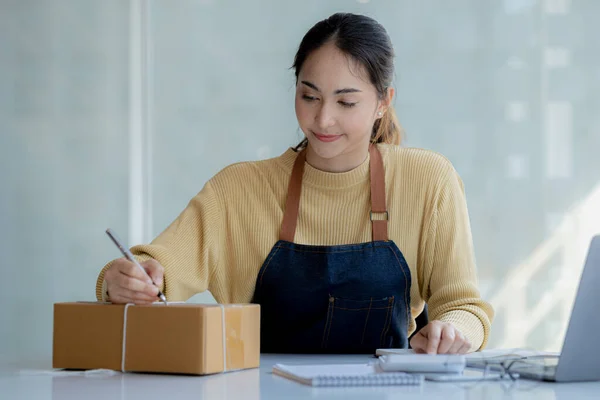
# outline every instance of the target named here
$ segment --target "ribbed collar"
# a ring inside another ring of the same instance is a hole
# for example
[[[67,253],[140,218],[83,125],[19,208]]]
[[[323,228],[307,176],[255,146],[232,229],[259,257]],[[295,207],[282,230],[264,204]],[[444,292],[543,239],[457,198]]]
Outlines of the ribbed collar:
[[[349,171],[338,173],[326,172],[313,167],[307,162],[305,164],[303,179],[303,184],[311,185],[335,189],[341,189],[365,182],[365,180],[369,180],[369,163],[370,157],[368,154],[365,161],[355,168]],[[291,147],[285,152],[277,159],[290,175],[297,154]]]

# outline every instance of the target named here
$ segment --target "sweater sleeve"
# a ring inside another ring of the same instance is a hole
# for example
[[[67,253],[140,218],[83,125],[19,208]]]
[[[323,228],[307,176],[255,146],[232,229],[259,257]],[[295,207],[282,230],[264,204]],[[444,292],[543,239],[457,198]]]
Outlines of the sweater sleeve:
[[[430,319],[451,323],[471,341],[473,351],[484,348],[488,340],[494,312],[492,306],[480,298],[472,237],[463,183],[454,169],[450,166],[445,173],[433,204],[429,226],[425,231],[426,237],[423,254],[424,280],[422,287],[422,296],[428,305]]]
[[[221,258],[219,253],[225,249],[224,242],[224,220],[218,198],[210,180],[197,195],[191,199],[187,206],[173,222],[149,244],[133,246],[130,250],[139,261],[155,259],[164,267],[165,271],[163,286],[163,292],[169,301],[185,301],[194,295],[209,289],[213,272],[217,269]],[[96,298],[101,301],[106,301],[106,286],[104,280],[104,273],[113,264],[114,259],[102,269],[98,277],[96,287]]]

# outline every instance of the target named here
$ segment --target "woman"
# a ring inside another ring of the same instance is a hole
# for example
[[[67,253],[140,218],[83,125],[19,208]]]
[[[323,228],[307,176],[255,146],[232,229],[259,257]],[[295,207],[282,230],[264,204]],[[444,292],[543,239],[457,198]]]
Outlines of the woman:
[[[306,137],[298,146],[273,159],[231,165],[209,180],[173,223],[150,244],[132,248],[156,286],[125,259],[114,260],[101,271],[97,286],[97,299],[142,304],[155,301],[159,287],[171,301],[185,300],[208,289],[219,303],[259,303],[261,307],[261,350],[265,352],[313,352],[372,353],[376,348],[408,347],[410,335],[416,330],[415,319],[427,304],[431,321],[410,339],[410,345],[420,353],[464,353],[485,347],[494,310],[479,297],[469,221],[462,182],[449,161],[434,152],[400,147],[399,125],[392,107],[393,48],[385,29],[371,18],[350,14],[336,14],[316,24],[303,38],[294,61],[296,80],[295,108],[298,122]]]

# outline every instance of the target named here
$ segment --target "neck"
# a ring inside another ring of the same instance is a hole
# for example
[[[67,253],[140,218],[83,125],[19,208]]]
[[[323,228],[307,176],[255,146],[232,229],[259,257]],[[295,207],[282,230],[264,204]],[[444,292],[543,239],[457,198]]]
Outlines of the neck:
[[[306,162],[314,168],[325,172],[336,173],[348,172],[356,168],[366,160],[368,153],[368,147],[357,149],[346,153],[342,153],[332,158],[323,158],[316,153],[309,143],[307,146]]]

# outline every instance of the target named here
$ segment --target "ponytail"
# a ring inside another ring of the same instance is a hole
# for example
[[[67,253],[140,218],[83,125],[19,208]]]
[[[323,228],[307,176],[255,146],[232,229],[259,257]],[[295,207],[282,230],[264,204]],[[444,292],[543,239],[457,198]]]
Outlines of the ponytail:
[[[402,129],[398,121],[394,108],[389,106],[382,117],[375,121],[372,131],[371,138],[371,143],[382,143],[398,145],[401,143],[402,137]]]

